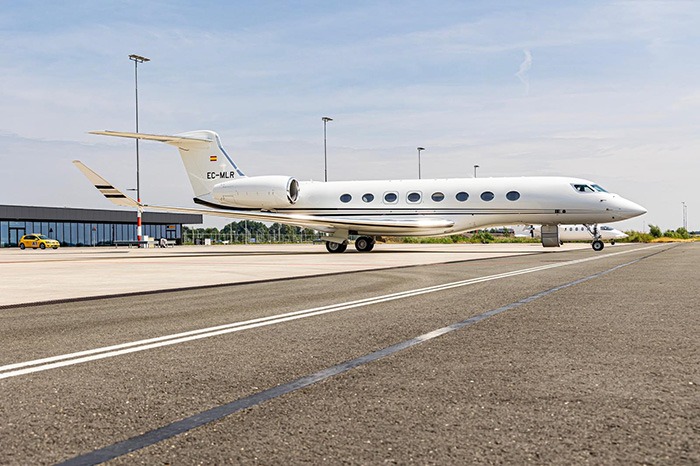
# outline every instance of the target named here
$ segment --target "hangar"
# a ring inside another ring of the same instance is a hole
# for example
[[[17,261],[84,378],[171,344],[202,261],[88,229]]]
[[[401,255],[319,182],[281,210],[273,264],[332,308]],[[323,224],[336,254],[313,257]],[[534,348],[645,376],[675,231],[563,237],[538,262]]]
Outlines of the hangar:
[[[57,240],[64,246],[92,246],[113,245],[120,241],[136,241],[136,211],[91,209],[60,207],[45,207],[6,205],[0,205],[0,247],[16,247],[23,234],[40,233]],[[164,238],[180,243],[182,239],[182,225],[203,224],[202,215],[173,213],[144,212],[142,216],[142,235],[157,239]]]

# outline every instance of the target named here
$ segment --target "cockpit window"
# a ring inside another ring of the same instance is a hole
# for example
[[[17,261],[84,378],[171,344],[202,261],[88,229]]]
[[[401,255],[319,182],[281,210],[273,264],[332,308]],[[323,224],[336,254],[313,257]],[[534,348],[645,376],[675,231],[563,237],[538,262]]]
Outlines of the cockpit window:
[[[608,226],[600,226],[599,229],[605,231],[612,231],[613,229],[612,227]]]
[[[592,188],[596,190],[594,191],[600,192],[605,192],[605,193],[609,192],[600,186],[596,184],[595,184],[591,186],[593,187]]]
[[[585,184],[584,184],[572,184],[573,187],[576,191],[584,193],[591,193],[596,191],[590,186]]]

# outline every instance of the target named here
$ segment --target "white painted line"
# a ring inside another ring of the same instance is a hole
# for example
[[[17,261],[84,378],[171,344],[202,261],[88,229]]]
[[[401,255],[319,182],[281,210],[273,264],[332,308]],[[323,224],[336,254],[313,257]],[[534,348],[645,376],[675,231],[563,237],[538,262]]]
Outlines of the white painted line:
[[[122,355],[196,340],[300,319],[401,299],[494,280],[556,268],[563,267],[628,253],[641,249],[628,250],[581,259],[523,269],[422,288],[314,308],[232,323],[201,329],[88,350],[0,366],[0,379],[8,378]]]

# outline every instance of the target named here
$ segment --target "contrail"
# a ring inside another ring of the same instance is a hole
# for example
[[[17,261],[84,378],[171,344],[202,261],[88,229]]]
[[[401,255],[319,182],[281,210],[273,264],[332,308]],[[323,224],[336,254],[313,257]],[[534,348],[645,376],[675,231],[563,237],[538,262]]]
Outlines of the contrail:
[[[515,74],[521,81],[525,86],[525,95],[529,95],[529,79],[527,74],[530,69],[532,65],[532,55],[530,51],[526,49],[523,50],[525,56],[524,61],[520,64],[519,71]]]

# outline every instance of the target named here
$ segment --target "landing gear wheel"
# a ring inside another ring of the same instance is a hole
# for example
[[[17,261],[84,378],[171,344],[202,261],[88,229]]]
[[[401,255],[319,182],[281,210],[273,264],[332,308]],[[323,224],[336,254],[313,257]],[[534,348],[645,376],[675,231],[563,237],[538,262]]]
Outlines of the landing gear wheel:
[[[611,245],[615,245],[615,240],[611,240],[610,243]]]
[[[330,241],[326,241],[326,248],[328,252],[333,253],[340,253],[344,252],[347,248],[347,242],[343,243],[335,243]]]
[[[22,242],[19,246],[21,250],[24,250],[26,246],[25,246]]]
[[[599,251],[603,250],[604,246],[604,245],[603,241],[599,240],[594,240],[591,245],[594,251]]]
[[[355,241],[355,247],[357,251],[362,252],[369,252],[373,249],[375,242],[373,238],[368,237],[364,236],[359,236]]]

